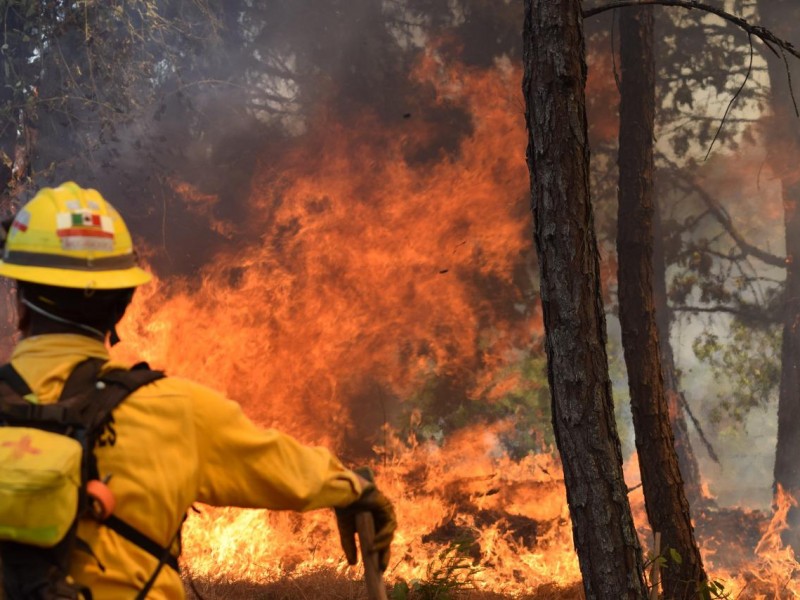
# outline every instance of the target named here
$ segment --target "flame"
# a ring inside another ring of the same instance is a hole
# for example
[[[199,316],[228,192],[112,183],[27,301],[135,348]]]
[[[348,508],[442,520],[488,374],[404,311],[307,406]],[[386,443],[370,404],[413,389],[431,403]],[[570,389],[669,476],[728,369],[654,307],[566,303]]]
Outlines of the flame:
[[[386,127],[367,114],[355,125],[344,125],[323,112],[316,116],[309,133],[279,155],[264,160],[253,179],[245,216],[236,224],[235,241],[222,249],[196,280],[160,281],[139,297],[128,322],[123,357],[142,356],[176,374],[192,375],[240,400],[260,422],[281,424],[309,440],[337,445],[350,425],[361,427],[350,435],[374,439],[380,426],[427,379],[445,376],[458,383],[467,401],[514,385],[509,368],[541,338],[541,321],[533,294],[527,171],[524,159],[524,125],[516,97],[501,101],[520,74],[505,63],[488,72],[449,71],[432,56],[416,72],[422,82],[436,81],[439,104],[467,106],[472,114],[472,131],[460,141],[456,155],[420,160],[431,134],[429,122],[411,119]],[[187,193],[191,211],[207,211],[214,201],[183,184],[172,187]],[[358,424],[347,414],[359,404]],[[213,225],[230,233],[230,224]]]
[[[442,382],[428,406],[443,421],[471,401],[499,406],[512,394],[529,397],[542,389],[524,366],[541,348],[542,328],[535,292],[528,175],[524,159],[525,131],[518,70],[502,59],[492,69],[472,69],[445,63],[434,50],[427,53],[413,74],[441,110],[467,115],[470,126],[460,132],[447,154],[437,151],[442,133],[421,115],[388,123],[369,113],[345,123],[322,109],[309,120],[305,133],[261,160],[237,220],[216,218],[213,208],[222,200],[181,181],[170,182],[193,214],[203,216],[228,243],[192,278],[160,278],[139,293],[120,329],[124,341],[113,350],[117,359],[144,360],[173,374],[191,377],[239,400],[254,420],[360,460],[371,455],[380,485],[395,502],[400,524],[387,577],[391,581],[423,579],[456,548],[475,568],[469,575],[475,587],[516,596],[542,586],[571,586],[580,580],[559,460],[546,444],[523,456],[513,456],[504,440],[518,427],[511,415],[431,433],[422,425],[429,416],[410,400],[433,381]],[[268,581],[329,568],[356,578],[360,573],[345,564],[329,510],[306,515],[203,506],[185,522],[184,561],[189,577],[214,581]],[[780,516],[763,540],[752,563],[721,575],[736,591],[752,586],[742,573],[776,583],[792,577],[797,563],[777,542]],[[640,487],[629,493],[642,540],[650,539]],[[634,455],[626,464],[626,480],[636,483],[639,463]]]
[[[559,466],[549,453],[529,456],[519,462],[498,454],[497,431],[478,428],[463,432],[440,447],[432,443],[417,444],[395,438],[391,442],[398,453],[387,454],[385,464],[376,465],[377,477],[387,494],[396,499],[399,527],[387,578],[407,580],[422,579],[453,541],[461,540],[471,557],[491,566],[478,569],[471,581],[476,587],[511,593],[527,586],[574,582],[578,576],[578,566],[571,540],[571,529],[565,505]],[[200,515],[194,515],[186,522],[184,539],[187,550],[198,548],[186,559],[193,578],[269,581],[289,574],[303,574],[326,566],[347,571],[333,526],[333,516],[325,511],[304,515],[248,510],[202,508]],[[471,449],[468,458],[464,454],[465,443]]]
[[[775,508],[769,520],[752,513],[748,515],[750,524],[757,522],[762,534],[753,550],[741,549],[738,563],[728,567],[715,569],[714,577],[723,584],[732,597],[747,600],[780,600],[800,597],[800,567],[792,549],[783,542],[781,536],[789,527],[787,520],[790,509],[797,506],[797,501],[779,486],[775,498]],[[734,553],[736,543],[732,531],[731,537],[722,541],[730,554]],[[730,557],[719,557],[704,554],[704,560],[713,565],[720,562],[719,558],[730,560]]]

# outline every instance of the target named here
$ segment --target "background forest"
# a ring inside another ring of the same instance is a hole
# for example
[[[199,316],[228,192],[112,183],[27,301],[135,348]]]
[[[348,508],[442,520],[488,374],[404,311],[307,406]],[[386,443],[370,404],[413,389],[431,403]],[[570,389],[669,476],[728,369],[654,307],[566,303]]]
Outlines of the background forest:
[[[522,94],[522,5],[508,0],[168,0],[83,2],[0,0],[0,186],[4,219],[40,187],[71,179],[101,191],[123,214],[157,283],[139,294],[122,330],[121,358],[142,357],[174,374],[191,376],[230,394],[261,424],[280,426],[303,440],[332,445],[350,461],[392,460],[410,449],[465,442],[462,450],[518,462],[553,452],[536,260],[533,245]],[[783,63],[773,61],[767,48],[727,22],[701,12],[656,8],[656,285],[668,385],[687,495],[694,507],[771,508],[776,457],[796,457],[799,444],[793,430],[778,431],[778,406],[795,406],[800,395],[785,373],[800,360],[800,349],[783,332],[794,332],[795,279],[785,240],[800,239],[790,192],[799,182],[792,138],[798,129]],[[617,312],[618,15],[611,12],[586,20],[593,207],[600,249],[614,394],[625,458],[634,452]],[[800,9],[785,1],[707,0],[709,4],[761,23],[789,41],[800,41]],[[6,293],[5,351],[13,340],[13,303]]]

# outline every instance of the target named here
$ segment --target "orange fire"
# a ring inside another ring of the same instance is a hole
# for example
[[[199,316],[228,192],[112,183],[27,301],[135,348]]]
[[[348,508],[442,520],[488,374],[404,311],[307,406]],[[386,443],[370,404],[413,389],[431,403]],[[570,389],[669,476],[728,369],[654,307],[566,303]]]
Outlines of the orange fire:
[[[513,459],[502,441],[516,427],[512,417],[476,423],[449,435],[419,426],[425,416],[408,400],[437,377],[460,383],[435,401],[457,409],[470,402],[502,403],[511,393],[534,394],[538,389],[521,365],[541,347],[542,325],[533,291],[534,270],[523,111],[519,70],[502,61],[486,71],[447,66],[431,51],[415,70],[418,81],[433,87],[440,107],[456,107],[470,115],[471,124],[450,154],[431,154],[433,133],[423,114],[387,124],[368,114],[355,123],[343,123],[323,110],[306,123],[306,131],[277,158],[264,159],[252,180],[244,218],[237,223],[213,221],[212,227],[231,241],[192,279],[159,280],[140,292],[121,327],[123,342],[113,350],[119,359],[144,359],[172,374],[191,377],[237,398],[256,422],[280,428],[306,442],[327,445],[355,461],[371,455],[379,483],[396,502],[400,525],[387,578],[391,581],[422,579],[457,547],[477,567],[470,576],[477,587],[514,596],[542,584],[569,584],[580,580],[560,466],[550,447]],[[184,560],[192,578],[265,581],[327,567],[359,575],[345,565],[330,512],[295,514],[203,507],[186,521]],[[176,180],[173,185],[194,212],[212,219],[217,199]],[[759,549],[782,573],[797,563],[765,542]],[[646,536],[639,490],[637,526]]]
[[[732,598],[740,598],[744,600],[782,600],[800,597],[800,567],[792,549],[783,543],[780,535],[788,528],[787,519],[790,508],[797,506],[797,501],[779,487],[775,500],[775,507],[771,519],[765,520],[760,527],[763,532],[754,549],[746,549],[743,556],[739,556],[739,565],[716,569],[712,576],[722,582]],[[717,557],[704,558],[713,565]],[[734,539],[723,541],[735,546]]]
[[[375,469],[381,485],[395,500],[400,524],[387,577],[391,580],[423,580],[431,568],[443,567],[443,552],[459,543],[468,562],[481,561],[470,581],[479,588],[512,593],[535,585],[574,582],[578,576],[577,560],[572,549],[571,532],[558,465],[548,453],[516,461],[496,455],[498,444],[494,431],[478,428],[465,432],[441,446],[431,443],[416,445],[393,438],[393,445],[400,451]],[[327,565],[346,570],[331,512],[326,511],[300,516],[294,514],[205,508],[187,521],[185,541],[188,567],[194,578],[270,581],[289,574],[299,575]]]
[[[517,384],[516,363],[540,342],[541,323],[535,303],[523,117],[517,98],[507,92],[519,80],[519,72],[503,64],[491,72],[449,72],[432,57],[419,68],[418,77],[437,83],[441,104],[466,104],[473,116],[472,131],[461,140],[456,155],[421,159],[431,134],[424,118],[399,119],[395,127],[383,127],[368,114],[355,126],[345,127],[326,114],[317,114],[306,135],[284,151],[278,161],[265,162],[253,178],[246,214],[230,242],[194,281],[160,281],[140,295],[127,324],[122,356],[141,355],[174,373],[193,376],[238,398],[260,422],[278,424],[304,439],[337,446],[351,437],[379,441],[381,425],[401,411],[401,403],[434,376],[465,380],[465,399],[496,395]],[[187,184],[176,184],[193,211],[205,215],[214,199],[195,192]],[[227,232],[231,225],[213,224]],[[349,414],[357,406],[358,420]]]

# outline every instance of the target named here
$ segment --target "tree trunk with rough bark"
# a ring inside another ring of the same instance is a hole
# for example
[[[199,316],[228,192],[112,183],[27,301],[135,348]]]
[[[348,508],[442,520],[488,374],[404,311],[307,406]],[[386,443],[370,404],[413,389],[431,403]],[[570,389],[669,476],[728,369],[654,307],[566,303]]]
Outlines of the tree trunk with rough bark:
[[[661,533],[662,547],[675,549],[682,556],[679,564],[669,563],[662,575],[664,598],[686,600],[695,598],[698,584],[707,580],[695,539],[677,456],[661,366],[659,340],[653,296],[653,144],[655,99],[652,6],[620,10],[621,100],[620,107],[618,235],[617,239],[619,307],[625,361],[627,366],[633,420],[647,513],[653,531]]]
[[[786,247],[786,277],[784,293],[783,331],[781,357],[782,362],[778,409],[778,427],[774,473],[774,483],[800,500],[800,392],[800,209],[800,178],[798,174],[797,158],[800,154],[800,121],[795,112],[786,72],[787,64],[767,52],[772,114],[766,121],[765,134],[769,167],[780,180],[783,198]],[[780,37],[800,45],[796,25],[800,17],[800,8],[796,0],[759,0],[758,8],[763,25]],[[789,515],[789,527],[783,539],[791,544],[796,553],[800,553],[800,510],[793,508]],[[795,88],[800,75],[797,61],[789,57],[788,64]]]
[[[530,170],[536,246],[538,255],[555,438],[562,460],[574,538],[587,600],[640,600],[646,596],[641,551],[635,531],[622,472],[622,458],[614,416],[606,351],[606,327],[600,287],[599,263],[589,191],[589,157],[585,103],[586,64],[580,0],[525,0],[524,55],[524,91],[528,132],[528,165]]]

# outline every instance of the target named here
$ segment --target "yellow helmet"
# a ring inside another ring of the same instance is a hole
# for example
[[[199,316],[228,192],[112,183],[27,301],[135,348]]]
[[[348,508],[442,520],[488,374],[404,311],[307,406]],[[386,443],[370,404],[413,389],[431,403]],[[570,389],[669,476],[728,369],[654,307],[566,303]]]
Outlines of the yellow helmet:
[[[150,281],[151,275],[137,266],[130,234],[119,213],[94,189],[84,189],[73,182],[67,182],[56,188],[43,188],[17,213],[8,232],[0,265],[0,276],[28,282],[61,287],[87,289],[117,289],[135,287]]]

